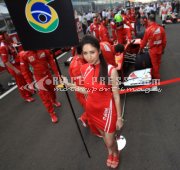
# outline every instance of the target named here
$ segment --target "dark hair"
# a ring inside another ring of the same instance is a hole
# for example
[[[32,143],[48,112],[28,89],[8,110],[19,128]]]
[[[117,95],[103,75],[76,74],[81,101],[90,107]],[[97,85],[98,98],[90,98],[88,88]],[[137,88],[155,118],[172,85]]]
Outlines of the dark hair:
[[[103,17],[102,20],[102,21],[106,21],[107,19],[107,17]]]
[[[155,21],[155,15],[154,14],[150,14],[148,18],[148,20],[149,20],[153,22]]]
[[[146,16],[142,16],[141,19],[146,20],[147,20],[147,17]]]
[[[114,48],[116,53],[120,52],[120,53],[124,52],[124,45],[120,44],[117,44]]]
[[[100,81],[100,77],[105,77],[105,83],[107,86],[108,82],[108,67],[106,62],[102,54],[102,52],[99,56],[100,62],[100,69],[98,79],[99,83]],[[87,36],[84,36],[81,42],[82,50],[83,48],[83,46],[87,44],[90,44],[98,50],[100,50],[100,45],[98,40],[94,37],[90,35],[85,35]]]
[[[125,14],[124,10],[121,10],[121,14]]]
[[[148,19],[147,18],[146,16],[143,16],[139,19],[143,20],[144,23],[146,23]]]

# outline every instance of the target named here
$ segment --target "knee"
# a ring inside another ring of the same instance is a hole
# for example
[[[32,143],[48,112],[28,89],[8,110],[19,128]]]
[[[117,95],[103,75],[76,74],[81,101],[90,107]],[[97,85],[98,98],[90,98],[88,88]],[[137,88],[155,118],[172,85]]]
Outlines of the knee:
[[[114,140],[110,139],[112,140],[106,140],[106,146],[109,148],[113,147],[114,143]]]

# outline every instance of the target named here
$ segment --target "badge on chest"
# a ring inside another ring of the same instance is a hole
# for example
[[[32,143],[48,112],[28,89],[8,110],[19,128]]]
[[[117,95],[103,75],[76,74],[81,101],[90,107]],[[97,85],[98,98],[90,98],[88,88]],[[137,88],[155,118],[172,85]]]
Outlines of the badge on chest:
[[[35,57],[33,56],[29,56],[28,58],[29,62],[31,62],[35,61]]]
[[[44,58],[46,56],[45,53],[46,52],[43,52],[39,54],[39,59]]]

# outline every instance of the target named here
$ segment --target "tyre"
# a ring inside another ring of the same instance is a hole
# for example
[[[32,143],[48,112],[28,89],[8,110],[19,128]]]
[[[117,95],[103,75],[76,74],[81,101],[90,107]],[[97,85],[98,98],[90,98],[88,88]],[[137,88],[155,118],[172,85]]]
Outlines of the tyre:
[[[135,70],[139,70],[149,68],[153,67],[152,66],[149,54],[148,52],[144,52],[146,53],[137,54],[135,64]]]

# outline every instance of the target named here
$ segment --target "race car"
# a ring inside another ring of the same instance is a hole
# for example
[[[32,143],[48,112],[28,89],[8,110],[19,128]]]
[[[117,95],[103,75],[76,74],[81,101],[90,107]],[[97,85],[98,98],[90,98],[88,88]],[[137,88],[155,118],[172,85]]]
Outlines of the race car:
[[[178,13],[174,13],[173,11],[173,13],[171,12],[167,14],[166,23],[168,24],[175,23],[179,23],[180,22],[180,18],[178,17]]]
[[[117,70],[121,70],[121,73],[123,73],[122,78],[122,83],[125,88],[132,87],[136,87],[144,85],[150,85],[152,81],[151,68],[151,63],[149,54],[147,48],[143,53],[139,54],[140,44],[142,40],[140,39],[134,39],[126,45],[123,53],[120,54],[122,55],[116,56],[115,55],[115,59],[117,64],[118,65]]]

